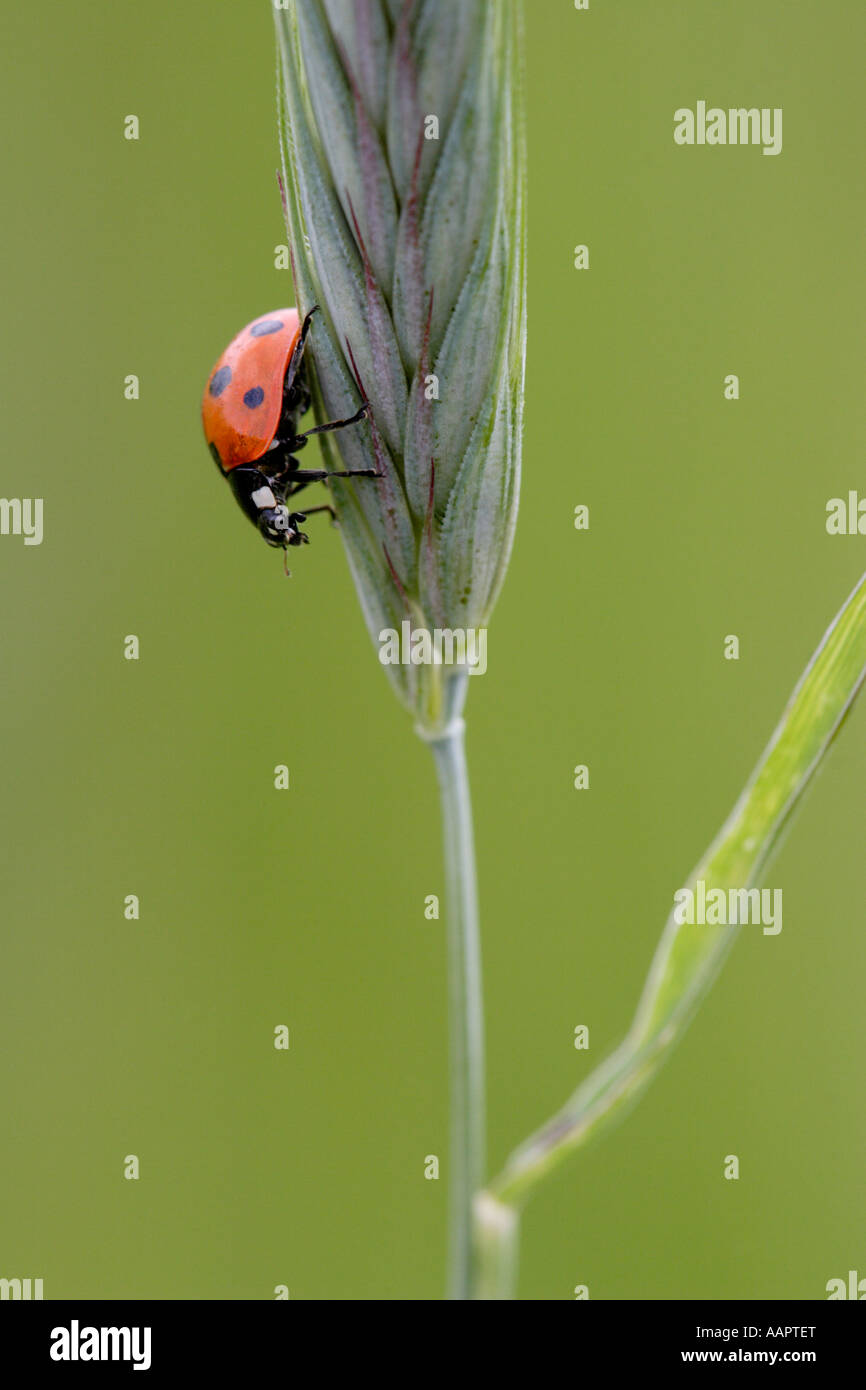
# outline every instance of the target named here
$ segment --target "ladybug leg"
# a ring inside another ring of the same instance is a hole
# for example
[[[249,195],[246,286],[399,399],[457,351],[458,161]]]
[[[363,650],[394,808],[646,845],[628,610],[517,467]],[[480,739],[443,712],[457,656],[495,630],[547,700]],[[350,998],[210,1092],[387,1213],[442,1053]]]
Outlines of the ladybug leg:
[[[326,512],[330,514],[332,521],[336,524],[337,518],[335,510],[330,504],[323,504],[308,509],[303,513],[291,513],[292,522],[305,522],[309,516],[317,513]]]
[[[367,416],[370,409],[370,403],[366,400],[359,410],[352,417],[329,422],[312,428],[297,437],[298,443],[301,439],[306,442],[312,436],[323,433],[336,431],[358,423]]]
[[[328,503],[308,509],[306,512],[293,512],[289,514],[289,523],[293,533],[287,543],[291,546],[298,546],[304,544],[309,544],[310,536],[300,530],[300,526],[307,521],[308,516],[316,513],[329,512],[335,525],[337,520],[335,510]]]
[[[318,311],[319,305],[314,305],[304,319],[300,334],[289,362],[284,379],[290,383],[294,383],[296,379],[300,362],[302,358],[314,314]]]
[[[330,473],[315,471],[314,476],[310,477],[296,472],[287,482],[284,486],[283,495],[286,499],[293,497],[308,486],[314,481],[324,481],[333,477],[341,478],[357,476],[368,476],[366,472],[360,474],[354,473]],[[328,510],[329,506],[325,505],[321,508],[314,508],[309,510]],[[298,481],[292,481],[299,477],[304,480]],[[377,473],[371,476],[379,476]]]
[[[309,410],[311,403],[311,395],[302,364],[302,359],[313,316],[318,310],[318,306],[314,305],[305,318],[285,374],[283,392],[282,427],[288,432],[294,433],[294,421]]]
[[[324,469],[314,470],[289,469],[285,474],[281,475],[282,481],[287,487],[297,483],[299,487],[293,487],[291,491],[296,491],[312,482],[323,481],[333,478],[341,479],[357,477],[378,477],[383,476],[374,470],[329,471]]]

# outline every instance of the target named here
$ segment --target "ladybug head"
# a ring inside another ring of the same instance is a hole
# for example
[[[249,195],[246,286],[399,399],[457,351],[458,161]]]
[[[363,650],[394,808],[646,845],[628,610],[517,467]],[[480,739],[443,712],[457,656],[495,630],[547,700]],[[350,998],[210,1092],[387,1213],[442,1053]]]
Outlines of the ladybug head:
[[[258,517],[258,527],[263,537],[270,546],[284,549],[289,546],[297,546],[308,542],[309,537],[298,529],[295,523],[305,520],[305,515],[298,513],[290,513],[285,504],[279,503],[273,507],[260,510]]]
[[[276,548],[284,548],[288,545],[297,543],[295,539],[297,533],[292,525],[292,518],[287,507],[283,504],[279,503],[273,507],[265,508],[259,512],[257,521],[260,532],[269,545]]]

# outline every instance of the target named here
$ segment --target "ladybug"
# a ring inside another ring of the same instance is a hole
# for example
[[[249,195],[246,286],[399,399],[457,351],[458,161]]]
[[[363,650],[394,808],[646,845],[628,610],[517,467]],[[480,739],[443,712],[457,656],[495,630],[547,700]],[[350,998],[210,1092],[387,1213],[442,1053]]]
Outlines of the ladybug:
[[[298,528],[314,512],[328,511],[335,519],[334,509],[328,505],[313,507],[306,512],[292,512],[286,502],[310,483],[334,477],[379,477],[375,470],[340,472],[298,469],[295,456],[314,434],[337,430],[359,423],[369,413],[368,401],[350,418],[322,424],[299,435],[296,422],[310,408],[311,398],[303,366],[303,354],[316,305],[301,322],[296,308],[282,309],[260,316],[244,327],[223,352],[210,375],[202,398],[202,419],[207,443],[221,473],[228,481],[240,506],[270,546],[285,549],[309,542],[309,536]]]

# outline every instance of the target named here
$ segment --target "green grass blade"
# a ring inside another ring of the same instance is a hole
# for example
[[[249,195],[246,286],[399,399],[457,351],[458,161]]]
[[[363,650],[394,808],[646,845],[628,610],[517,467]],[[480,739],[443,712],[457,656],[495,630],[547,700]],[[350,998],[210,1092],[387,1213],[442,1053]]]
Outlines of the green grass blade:
[[[759,880],[789,818],[840,728],[866,676],[866,578],[865,574],[825,635],[798,684],[763,755],[725,825],[683,887],[693,888],[700,879],[708,891],[750,888]],[[704,994],[711,985],[740,927],[678,924],[672,911],[662,934],[631,1029],[622,1044],[590,1075],[553,1119],[516,1150],[489,1189],[500,1202],[511,1203],[525,1198],[543,1175],[590,1138],[595,1136],[636,1099],[681,1035]]]

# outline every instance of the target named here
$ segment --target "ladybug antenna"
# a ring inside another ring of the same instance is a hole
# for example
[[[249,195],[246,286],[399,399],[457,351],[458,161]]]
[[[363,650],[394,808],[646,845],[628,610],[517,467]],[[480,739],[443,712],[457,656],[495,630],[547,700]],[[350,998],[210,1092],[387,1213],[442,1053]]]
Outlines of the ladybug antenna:
[[[286,578],[291,578],[291,572],[288,567],[287,560],[287,549],[284,545],[283,549],[283,553],[284,573]]]

